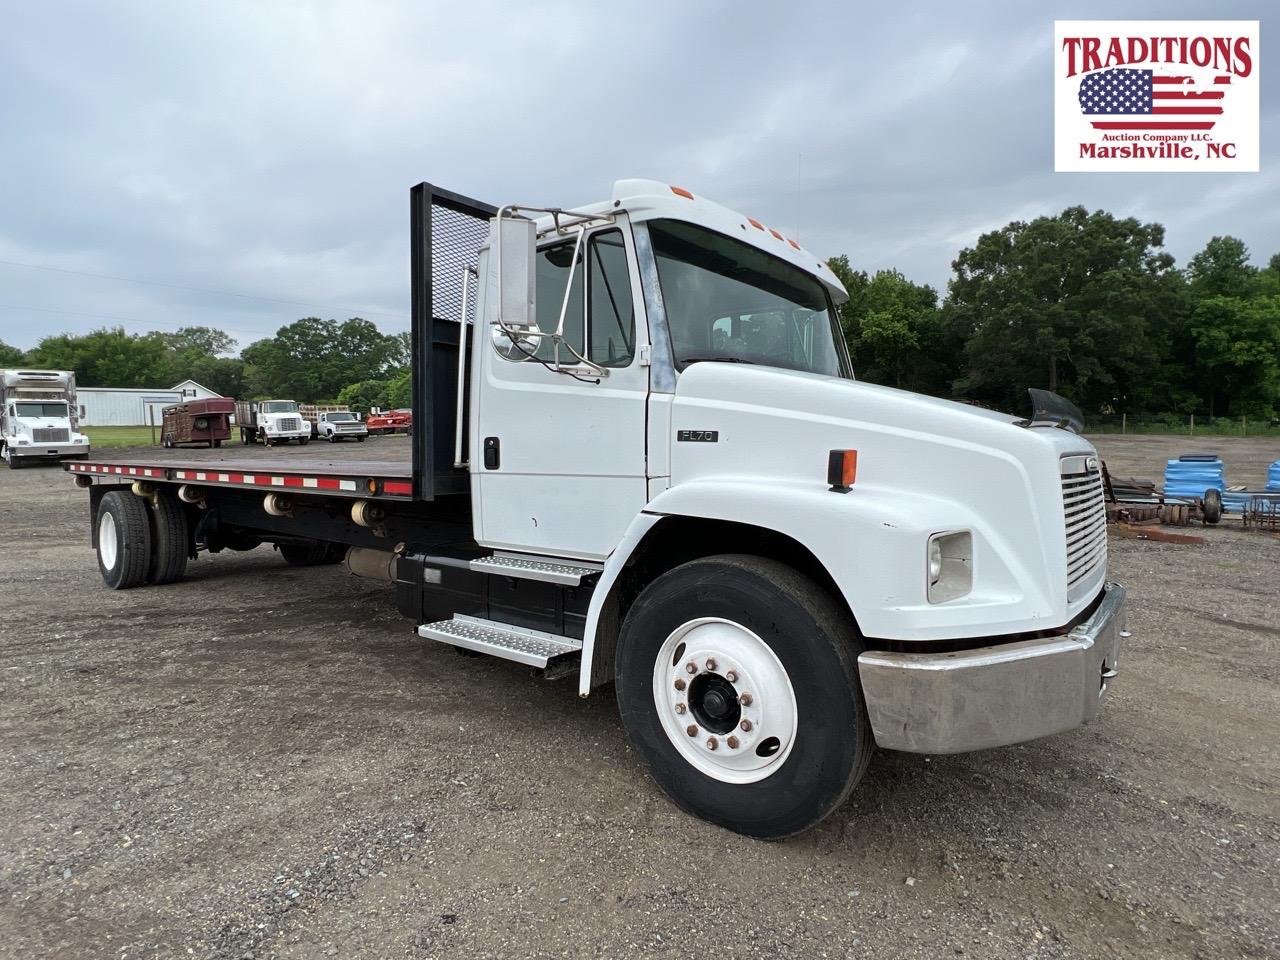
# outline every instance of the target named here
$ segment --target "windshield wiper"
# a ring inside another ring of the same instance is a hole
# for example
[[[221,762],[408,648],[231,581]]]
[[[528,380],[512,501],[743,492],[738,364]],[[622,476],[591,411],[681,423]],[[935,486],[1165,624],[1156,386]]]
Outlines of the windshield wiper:
[[[739,357],[719,356],[695,356],[682,358],[682,362],[686,365],[703,361],[737,363],[755,365],[760,365],[755,361]]]

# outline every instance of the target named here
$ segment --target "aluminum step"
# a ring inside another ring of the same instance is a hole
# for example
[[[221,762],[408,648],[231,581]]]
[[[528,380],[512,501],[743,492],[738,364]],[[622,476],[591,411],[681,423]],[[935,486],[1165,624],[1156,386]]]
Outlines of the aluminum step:
[[[454,619],[419,625],[418,631],[419,636],[536,667],[546,669],[580,654],[582,646],[581,641],[563,636],[463,615],[455,615]]]
[[[502,553],[496,553],[491,556],[470,561],[470,569],[476,572],[547,582],[568,586],[579,586],[583,580],[600,573],[604,565],[580,561],[566,561],[554,558]]]

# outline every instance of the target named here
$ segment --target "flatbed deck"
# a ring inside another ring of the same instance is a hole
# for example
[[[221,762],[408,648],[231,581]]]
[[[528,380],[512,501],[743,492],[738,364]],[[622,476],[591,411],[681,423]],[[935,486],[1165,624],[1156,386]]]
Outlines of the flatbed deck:
[[[188,460],[98,459],[64,464],[66,471],[78,476],[127,480],[140,479],[239,488],[284,488],[298,493],[407,500],[412,498],[412,465],[407,462],[387,460],[323,460],[307,458],[246,458],[242,459],[192,459]]]

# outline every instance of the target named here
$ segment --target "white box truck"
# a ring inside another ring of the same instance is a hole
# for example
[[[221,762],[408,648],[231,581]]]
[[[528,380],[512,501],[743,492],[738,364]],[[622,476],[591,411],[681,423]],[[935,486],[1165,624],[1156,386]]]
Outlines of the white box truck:
[[[1116,678],[1124,621],[1124,588],[1108,581],[1104,498],[1096,451],[1079,433],[1079,420],[1051,402],[1025,419],[857,381],[834,312],[847,294],[820,258],[759,221],[662,182],[620,180],[608,200],[575,210],[492,206],[422,183],[411,191],[413,463],[282,458],[208,461],[97,460],[67,468],[92,497],[92,541],[108,588],[174,581],[198,554],[273,542],[292,565],[345,561],[352,572],[386,579],[420,638],[527,664],[549,677],[572,676],[582,697],[612,686],[628,736],[656,784],[684,809],[743,834],[776,839],[808,829],[841,804],[863,775],[875,748],[942,754],[1010,745],[1074,728],[1094,717]]]
[[[0,371],[0,455],[12,470],[42,460],[85,459],[91,451],[88,437],[79,432],[74,373],[69,371],[6,369]]]

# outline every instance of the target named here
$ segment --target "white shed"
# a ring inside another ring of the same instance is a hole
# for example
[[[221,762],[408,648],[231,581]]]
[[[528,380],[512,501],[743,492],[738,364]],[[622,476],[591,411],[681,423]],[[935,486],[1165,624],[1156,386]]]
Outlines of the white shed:
[[[193,380],[186,380],[169,389],[137,388],[102,388],[82,387],[77,390],[80,423],[89,426],[138,426],[161,425],[163,407],[189,399],[215,398],[221,396]]]

